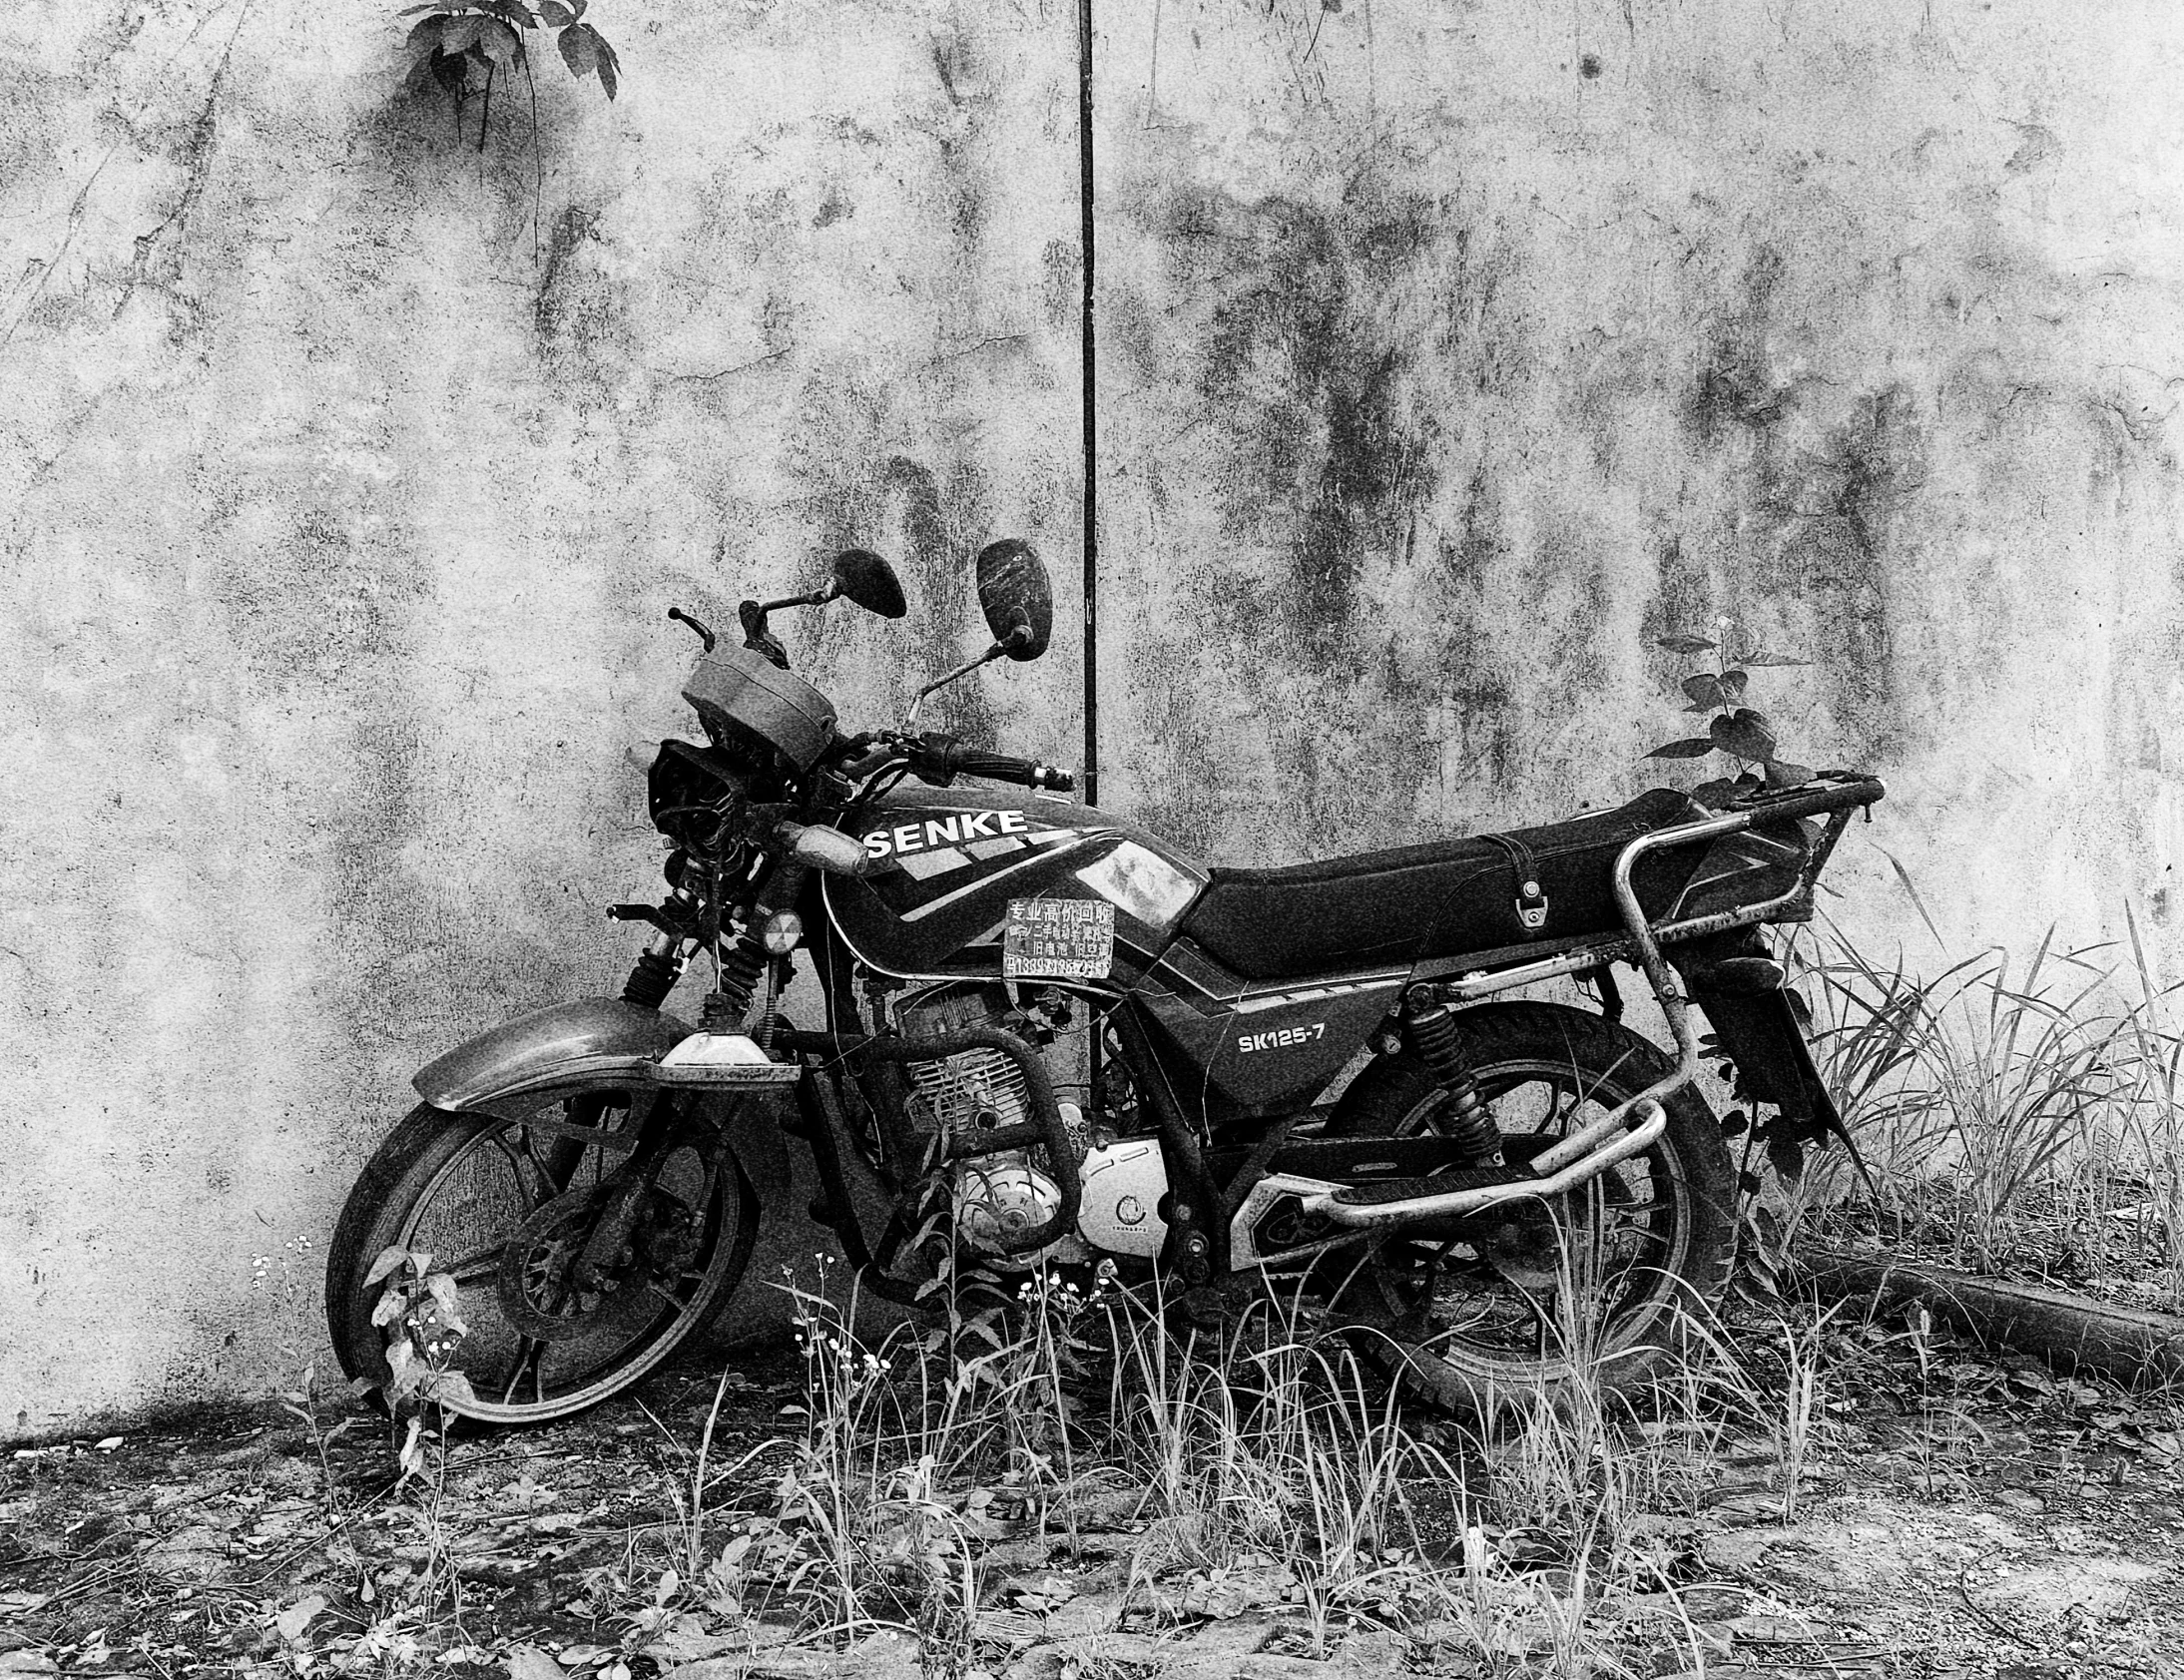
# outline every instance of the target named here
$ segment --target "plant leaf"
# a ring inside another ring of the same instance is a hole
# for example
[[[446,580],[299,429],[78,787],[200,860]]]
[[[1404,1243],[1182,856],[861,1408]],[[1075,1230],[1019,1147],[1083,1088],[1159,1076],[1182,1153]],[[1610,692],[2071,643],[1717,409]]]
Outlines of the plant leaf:
[[[1721,682],[1714,675],[1702,673],[1687,677],[1681,685],[1682,692],[1694,703],[1692,710],[1709,710],[1726,703]]]
[[[546,27],[557,29],[562,28],[576,21],[576,12],[559,0],[540,0],[538,11],[541,20]]]
[[[367,1288],[378,1283],[400,1267],[408,1257],[408,1252],[397,1244],[383,1249],[375,1258],[362,1281]]]
[[[1808,665],[1810,661],[1784,654],[1763,650],[1745,657],[1739,662],[1745,665],[1759,667],[1795,667]]]
[[[1746,791],[1737,780],[1719,778],[1701,784],[1689,791],[1689,796],[1694,802],[1715,810],[1724,809]]]
[[[1767,786],[1779,790],[1798,787],[1813,780],[1815,773],[1811,768],[1784,761],[1771,759],[1763,766]]]
[[[451,55],[460,54],[476,43],[490,19],[481,14],[472,13],[450,19],[446,24],[442,35],[441,50]]]
[[[476,1403],[476,1397],[467,1376],[460,1370],[449,1370],[435,1373],[422,1385],[420,1391],[425,1397],[443,1405]]]
[[[561,32],[557,39],[561,54],[572,75],[580,79],[593,72],[597,65],[596,34],[587,25],[573,24]]]
[[[454,10],[460,0],[426,0],[426,3],[407,7],[397,14],[400,18],[426,13],[431,13],[444,15]]]
[[[440,44],[442,33],[448,21],[444,15],[434,15],[421,20],[410,31],[405,41],[405,50],[414,55],[419,55],[437,48]]]
[[[515,29],[498,18],[487,20],[480,34],[478,44],[488,59],[496,65],[505,66],[519,56],[522,50],[520,37]]]
[[[1690,654],[1712,650],[1718,645],[1715,641],[1683,633],[1677,633],[1657,639],[1657,646],[1679,654]]]
[[[431,77],[441,88],[461,98],[468,84],[468,55],[436,51],[421,62],[429,71]]]
[[[619,84],[619,60],[612,46],[589,25],[581,25],[591,31],[598,55],[598,71],[602,85],[610,101],[615,99]]]
[[[518,29],[536,28],[539,21],[529,8],[518,0],[474,0],[478,7]]]
[[[1740,709],[1724,717],[1716,717],[1710,731],[1712,744],[1740,758],[1756,762],[1764,762],[1773,758],[1777,748],[1777,741],[1763,715],[1750,709]]]
[[[402,1315],[406,1308],[406,1302],[400,1290],[390,1289],[384,1293],[374,1307],[371,1317],[371,1324],[376,1327],[382,1327]]]
[[[1741,669],[1732,669],[1719,674],[1718,686],[1727,698],[1726,703],[1734,705],[1742,702],[1749,680],[1748,672]]]
[[[1687,738],[1666,744],[1645,755],[1649,759],[1687,760],[1700,758],[1714,750],[1715,744],[1712,740],[1703,738]]]

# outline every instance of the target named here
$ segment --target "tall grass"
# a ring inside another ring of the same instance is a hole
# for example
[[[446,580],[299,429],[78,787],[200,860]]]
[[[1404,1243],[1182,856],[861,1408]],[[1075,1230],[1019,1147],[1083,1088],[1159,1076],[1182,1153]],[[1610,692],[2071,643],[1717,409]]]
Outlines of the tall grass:
[[[1987,950],[1954,962],[1930,979],[1871,958],[1837,935],[1804,965],[1818,995],[1815,1040],[1824,1074],[1849,1125],[1879,1169],[1884,1221],[1941,1239],[1953,1263],[1994,1271],[2018,1252],[2054,1248],[2057,1234],[2106,1235],[2119,1212],[2133,1215],[2132,1231],[2167,1273],[2167,1292],[2174,1298],[2184,1247],[2179,1170],[2184,1158],[2184,1036],[2175,987],[2161,984],[2131,918],[2128,961],[2111,944],[2057,950],[2051,931],[2019,971],[2007,951]]]
[[[1789,1387],[1739,1364],[1729,1332],[1707,1320],[1688,1339],[1697,1352],[1634,1410],[1587,1367],[1552,1394],[1513,1395],[1493,1424],[1464,1429],[1406,1414],[1385,1383],[1360,1367],[1354,1341],[1319,1336],[1301,1303],[1266,1297],[1215,1328],[1189,1326],[1156,1297],[1109,1293],[1090,1300],[1038,1277],[977,1337],[896,1331],[867,1349],[850,1334],[855,1302],[801,1295],[807,1390],[801,1428],[766,1460],[764,1492],[755,1498],[748,1477],[767,1447],[711,1472],[702,1449],[688,1494],[675,1593],[737,1627],[789,1615],[820,1642],[890,1626],[915,1637],[927,1673],[962,1674],[987,1661],[999,1575],[1033,1575],[1049,1543],[1073,1555],[1085,1529],[1138,1528],[1117,1575],[1107,1628],[1147,1631],[1249,1603],[1281,1609],[1291,1648],[1325,1656],[1349,1626],[1375,1627],[1476,1654],[1549,1656],[1556,1674],[1613,1673],[1615,1618],[1602,1612],[1617,1591],[1672,1592],[1683,1571],[1657,1520],[1701,1510],[1725,1441],[1749,1442],[1774,1460],[1783,1516],[1795,1516],[1803,1459],[1822,1421],[1812,1359]],[[1574,1350],[1596,1342],[1574,1309],[1553,1334]],[[1784,1329],[1794,1377],[1813,1336]]]

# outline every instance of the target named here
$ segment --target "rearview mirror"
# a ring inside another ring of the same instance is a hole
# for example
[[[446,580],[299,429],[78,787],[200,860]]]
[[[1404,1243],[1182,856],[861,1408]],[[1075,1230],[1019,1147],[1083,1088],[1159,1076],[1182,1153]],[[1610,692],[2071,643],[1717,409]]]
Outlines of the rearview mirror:
[[[900,584],[891,566],[880,556],[867,550],[853,549],[838,554],[833,564],[833,592],[869,612],[886,619],[899,619],[906,614],[906,601]]]
[[[976,556],[975,569],[979,603],[997,648],[1014,661],[1030,661],[1042,655],[1050,642],[1052,619],[1052,589],[1047,573],[1033,546],[1021,539],[1005,538],[988,545]]]

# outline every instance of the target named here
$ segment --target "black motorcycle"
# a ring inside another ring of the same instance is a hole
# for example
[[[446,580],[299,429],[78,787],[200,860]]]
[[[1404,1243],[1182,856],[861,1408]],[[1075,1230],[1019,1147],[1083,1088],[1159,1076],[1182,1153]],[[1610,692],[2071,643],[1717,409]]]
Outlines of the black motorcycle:
[[[1814,881],[1854,813],[1884,796],[1877,780],[1835,772],[1710,810],[1669,789],[1553,825],[1276,868],[1207,868],[1128,820],[1074,803],[1067,774],[915,728],[844,734],[824,696],[793,674],[768,614],[842,598],[889,619],[906,611],[899,583],[877,555],[852,550],[815,593],[741,608],[741,647],[674,610],[705,647],[685,689],[706,741],[664,741],[649,774],[650,818],[671,843],[664,900],[611,911],[655,929],[621,993],[538,1010],[468,1041],[415,1076],[422,1099],[363,1169],[328,1248],[327,1303],[333,1343],[349,1376],[385,1381],[389,1364],[369,1272],[383,1249],[424,1250],[454,1283],[470,1416],[509,1423],[567,1415],[630,1387],[707,1326],[739,1286],[763,1206],[789,1191],[785,1133],[809,1144],[823,1192],[812,1206],[871,1289],[907,1304],[955,1260],[998,1271],[1077,1267],[1195,1312],[1276,1287],[1430,1401],[1472,1409],[1561,1381],[1581,1358],[1611,1386],[1633,1386],[1678,1352],[1686,1312],[1722,1287],[1740,1192],[1721,1124],[1697,1089],[1696,1001],[1747,1099],[1767,1105],[1775,1157],[1839,1129],[1761,927],[1808,918]],[[1032,548],[1006,539],[976,557],[977,589],[994,644],[916,700],[996,659],[1035,660],[1050,640],[1052,592]],[[1618,964],[1642,974],[1676,1039],[1674,1058],[1621,1023]],[[712,981],[695,1026],[661,1007],[694,961]],[[1589,985],[1598,1011],[1507,995],[1558,978]],[[801,957],[817,992],[799,1027],[780,1008]]]

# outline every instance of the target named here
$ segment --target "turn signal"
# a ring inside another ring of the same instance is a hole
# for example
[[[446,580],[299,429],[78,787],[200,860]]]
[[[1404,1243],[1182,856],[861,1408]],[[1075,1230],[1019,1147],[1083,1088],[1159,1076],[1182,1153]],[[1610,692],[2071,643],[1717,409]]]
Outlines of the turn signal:
[[[869,855],[859,840],[832,829],[785,824],[781,833],[790,840],[794,856],[825,872],[850,875],[863,874],[871,861]]]

